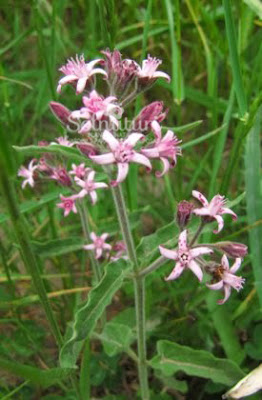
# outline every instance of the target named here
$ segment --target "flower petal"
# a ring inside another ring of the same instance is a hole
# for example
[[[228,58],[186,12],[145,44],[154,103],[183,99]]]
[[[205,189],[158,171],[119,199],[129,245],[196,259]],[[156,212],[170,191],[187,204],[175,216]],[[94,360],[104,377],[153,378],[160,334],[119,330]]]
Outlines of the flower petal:
[[[89,155],[89,158],[96,163],[99,164],[103,165],[104,164],[111,164],[115,162],[115,158],[113,154],[114,153],[105,153],[101,155]]]
[[[94,190],[90,192],[89,195],[91,199],[91,203],[94,205],[97,201],[97,194]]]
[[[242,259],[240,258],[236,258],[235,262],[234,263],[230,269],[230,273],[234,274],[240,267],[241,265]]]
[[[177,279],[181,274],[183,272],[184,268],[181,264],[180,262],[177,262],[175,267],[172,271],[170,275],[166,278],[165,279],[166,281],[173,280]]]
[[[191,258],[195,258],[201,255],[206,254],[213,253],[213,250],[207,247],[202,246],[200,247],[196,247],[192,249],[190,249],[190,252],[189,250],[191,256],[193,257]]]
[[[216,234],[220,232],[223,228],[224,224],[223,218],[219,215],[215,215],[214,217],[216,220],[218,224],[218,228],[217,230],[213,230],[214,233]]]
[[[137,163],[144,165],[151,170],[152,168],[151,162],[150,162],[148,158],[140,153],[136,152],[134,152],[132,156],[131,161]]]
[[[228,271],[229,269],[229,262],[227,257],[225,254],[222,256],[221,263],[222,265],[225,270]]]
[[[83,249],[88,250],[94,250],[95,249],[95,245],[93,244],[87,244],[89,245],[85,245],[84,244]]]
[[[87,80],[87,77],[83,77],[79,79],[77,83],[76,91],[76,95],[77,94],[82,93],[85,88]]]
[[[100,237],[101,239],[105,241],[109,235],[108,233],[103,233]]]
[[[131,145],[129,146],[134,147],[137,143],[137,142],[143,138],[144,138],[144,135],[140,133],[134,133],[130,134],[127,138],[126,140],[125,138],[124,144]]]
[[[228,285],[224,285],[224,292],[225,294],[224,299],[218,300],[217,303],[221,305],[222,304],[223,304],[227,301],[230,296],[231,292],[231,287]]]
[[[165,257],[169,259],[177,260],[178,258],[178,252],[175,250],[170,250],[165,248],[161,246],[159,246],[160,253]]]
[[[112,133],[107,130],[106,129],[103,133],[102,137],[103,139],[108,145],[111,150],[111,151],[115,151],[119,146],[119,142]]]
[[[93,232],[91,232],[90,234],[90,238],[93,242],[94,241],[97,239],[97,235]]]
[[[102,254],[102,249],[100,248],[96,248],[96,257],[94,258],[98,259],[101,258]]]
[[[194,190],[192,192],[192,196],[199,200],[203,205],[205,207],[207,207],[209,204],[207,200],[203,194],[198,191]]]
[[[233,216],[231,217],[235,220],[237,220],[238,217],[237,216],[231,209],[223,207],[221,214],[223,215],[224,214],[229,214]]]
[[[151,123],[151,127],[157,140],[160,140],[162,136],[161,131],[161,127],[159,123],[155,120]]]
[[[158,147],[154,147],[150,148],[143,148],[141,149],[141,153],[145,155],[146,157],[153,158],[158,158],[159,156],[159,152],[157,148]]]
[[[224,284],[223,280],[221,280],[218,282],[213,284],[209,284],[207,283],[206,285],[209,289],[214,290],[218,290],[222,289]]]
[[[186,251],[187,249],[187,230],[185,230],[180,233],[178,242],[179,250]]]
[[[161,160],[163,164],[163,168],[162,172],[158,171],[157,170],[155,174],[157,178],[159,178],[163,176],[163,175],[167,173],[170,167],[170,163],[167,158],[164,157],[160,157],[160,161]]]
[[[122,182],[123,181],[124,181],[128,173],[129,168],[129,164],[127,163],[118,163],[117,165],[118,169],[118,173],[116,181],[117,184]]]
[[[201,267],[193,260],[191,260],[188,265],[188,268],[193,272],[200,282],[201,282],[203,277],[203,273]]]
[[[169,75],[163,72],[159,71],[158,71],[153,74],[153,78],[162,78],[166,79],[168,83],[169,83],[171,79]]]

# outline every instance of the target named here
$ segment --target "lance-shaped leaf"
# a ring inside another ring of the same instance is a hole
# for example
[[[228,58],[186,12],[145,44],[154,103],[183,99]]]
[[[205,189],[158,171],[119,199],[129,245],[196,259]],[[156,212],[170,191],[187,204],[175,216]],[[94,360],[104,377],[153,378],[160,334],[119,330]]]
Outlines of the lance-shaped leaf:
[[[84,244],[86,244],[86,240],[80,237],[71,237],[67,238],[61,239],[56,239],[43,242],[32,241],[33,250],[38,256],[45,257],[51,257],[58,256],[76,251],[82,249]]]
[[[90,164],[90,160],[85,156],[77,149],[76,148],[53,144],[54,145],[43,146],[31,145],[18,147],[20,146],[13,146],[14,149],[25,156],[30,156],[34,157],[38,154],[40,155],[43,153],[52,153],[64,156],[74,161],[83,162],[87,163],[85,164]]]
[[[178,371],[182,371],[189,375],[210,379],[214,382],[221,383],[229,386],[233,384],[243,377],[244,375],[241,369],[231,360],[214,357],[211,353],[201,350],[197,350],[171,342],[163,340],[157,343],[157,350],[158,354],[149,362],[154,369],[161,370],[167,377]]]
[[[119,353],[123,352],[129,348],[132,342],[136,338],[130,327],[125,325],[113,322],[110,322],[105,325],[104,331],[100,334],[96,334],[96,338],[100,339],[102,341],[105,352],[110,356],[113,356]]]
[[[61,366],[65,368],[71,368],[75,366],[79,351],[79,343],[88,337],[92,332],[95,327],[96,323],[101,316],[106,307],[110,304],[112,298],[116,292],[121,286],[128,271],[128,264],[125,260],[121,259],[116,262],[111,263],[107,265],[105,273],[100,283],[89,292],[87,302],[76,312],[71,334],[69,338],[65,343],[61,350],[60,357]]]
[[[5,359],[1,357],[0,360],[0,367],[1,369],[10,373],[18,377],[23,378],[30,381],[35,384],[43,387],[47,387],[52,385],[57,382],[62,380],[68,377],[68,376],[72,370],[65,368],[54,368],[47,370],[42,370],[38,368],[12,361]]]

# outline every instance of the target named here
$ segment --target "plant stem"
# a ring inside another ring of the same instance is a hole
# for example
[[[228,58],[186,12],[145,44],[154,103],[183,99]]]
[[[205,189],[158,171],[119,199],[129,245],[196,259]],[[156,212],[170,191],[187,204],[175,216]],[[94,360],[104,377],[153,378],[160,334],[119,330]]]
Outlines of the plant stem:
[[[144,277],[155,270],[162,266],[166,261],[166,258],[163,256],[161,256],[158,258],[151,264],[147,267],[140,271],[139,275],[140,277]]]
[[[191,247],[195,242],[202,231],[205,225],[205,222],[202,220],[196,232],[189,245]]]
[[[85,237],[89,242],[90,240],[90,235],[91,231],[89,225],[88,218],[85,207],[79,203],[78,208],[81,220],[82,227]],[[102,275],[101,272],[100,267],[92,252],[89,252],[89,257],[91,265],[96,282],[97,284],[101,279]]]
[[[145,290],[143,277],[139,277],[139,268],[133,238],[131,232],[125,203],[122,191],[120,185],[112,188],[112,192],[117,213],[118,219],[126,246],[129,259],[133,265],[134,273],[134,281],[135,301],[136,315],[137,335],[138,357],[138,369],[141,392],[141,398],[144,400],[149,400],[150,398],[148,383],[148,376],[146,356],[146,340],[145,317]]]

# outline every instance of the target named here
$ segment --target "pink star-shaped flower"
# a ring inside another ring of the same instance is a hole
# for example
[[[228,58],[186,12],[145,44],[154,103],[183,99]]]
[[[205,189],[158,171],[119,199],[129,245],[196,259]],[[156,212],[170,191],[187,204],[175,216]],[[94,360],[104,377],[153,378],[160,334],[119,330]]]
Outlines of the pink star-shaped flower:
[[[101,59],[97,59],[90,62],[86,64],[83,54],[79,58],[77,55],[75,60],[72,58],[68,60],[67,64],[63,66],[59,69],[65,76],[59,80],[57,90],[60,94],[62,86],[68,83],[73,83],[77,80],[76,87],[76,92],[77,94],[81,93],[85,89],[87,81],[95,74],[102,74],[107,77],[107,73],[103,69],[99,68],[94,68],[96,64],[101,62]]]
[[[163,172],[157,171],[155,176],[160,177],[167,173],[170,167],[175,165],[177,161],[177,155],[181,155],[181,148],[177,145],[181,142],[171,130],[168,130],[164,137],[162,139],[161,127],[157,121],[152,121],[151,126],[153,131],[156,139],[153,147],[149,148],[143,148],[141,151],[144,155],[150,158],[160,158],[163,164]],[[170,163],[169,158],[171,158],[171,162]]]
[[[89,156],[91,160],[98,164],[108,164],[117,163],[118,171],[117,180],[110,182],[113,186],[117,185],[125,179],[128,173],[129,167],[129,162],[139,163],[145,166],[151,170],[152,166],[148,158],[145,156],[135,151],[134,148],[138,141],[145,137],[143,134],[137,133],[133,133],[128,136],[125,140],[117,140],[109,131],[105,130],[103,133],[103,139],[108,145],[111,150],[111,153],[106,153],[101,155]]]
[[[94,232],[91,232],[90,237],[90,239],[94,242],[91,244],[85,245],[82,247],[86,250],[94,250],[96,255],[96,259],[102,258],[101,257],[102,255],[104,250],[111,250],[112,246],[110,244],[106,243],[105,242],[109,234],[107,233],[102,234],[101,236],[97,236]]]
[[[229,262],[227,256],[224,254],[221,260],[221,266],[218,267],[214,273],[215,278],[219,279],[218,283],[210,284],[205,284],[210,289],[215,290],[219,290],[224,289],[224,298],[219,300],[218,299],[218,304],[224,304],[228,299],[231,293],[231,289],[233,288],[238,291],[242,289],[245,281],[242,277],[235,276],[236,271],[240,268],[241,264],[241,258],[236,258],[235,262],[231,268],[229,268]]]
[[[82,99],[85,107],[83,107],[79,110],[73,111],[70,116],[74,119],[84,119],[88,120],[81,128],[78,133],[85,133],[89,132],[95,122],[104,119],[108,119],[116,128],[120,125],[116,116],[121,116],[123,111],[121,107],[114,103],[117,99],[113,95],[106,98],[99,96],[97,92],[94,89],[89,95],[89,97],[85,96]]]
[[[72,166],[72,170],[70,171],[69,172],[70,175],[74,175],[79,178],[81,179],[84,178],[87,172],[91,170],[89,169],[91,168],[85,167],[85,163],[81,163],[80,165],[77,165],[73,163]]]
[[[94,205],[97,201],[97,197],[96,190],[101,188],[105,188],[109,186],[105,183],[101,182],[95,182],[94,179],[95,175],[95,171],[91,170],[88,174],[86,178],[86,179],[83,180],[77,177],[75,177],[75,181],[77,185],[79,185],[83,189],[79,192],[78,196],[79,198],[83,198],[84,196],[89,195],[91,199],[92,204]]]
[[[195,274],[199,281],[202,281],[203,273],[201,268],[195,260],[198,256],[206,254],[212,253],[213,251],[207,247],[201,246],[193,248],[189,248],[187,244],[187,230],[183,230],[179,236],[178,245],[178,250],[170,250],[163,247],[159,246],[160,253],[165,257],[169,259],[172,259],[176,261],[175,267],[172,271],[170,275],[166,279],[167,281],[176,279],[183,273],[184,269],[188,268]]]
[[[138,66],[138,68],[137,75],[139,79],[153,81],[158,78],[163,78],[170,82],[170,76],[167,74],[161,71],[157,71],[157,69],[162,62],[162,61],[149,55],[148,55],[147,59],[145,59],[142,63],[142,67]]]
[[[34,185],[34,172],[38,167],[38,165],[34,165],[35,159],[34,159],[32,160],[31,160],[28,166],[28,168],[25,168],[23,165],[18,171],[18,176],[25,178],[25,179],[22,184],[22,186],[23,190],[28,183],[32,188]]]
[[[221,215],[226,214],[231,214],[233,219],[236,220],[238,216],[230,209],[225,207],[227,201],[224,196],[218,195],[214,196],[210,202],[206,199],[204,195],[197,191],[193,190],[192,195],[196,198],[202,203],[203,207],[194,209],[193,213],[200,216],[211,219],[211,222],[214,218],[218,224],[218,229],[213,231],[215,233],[219,233],[223,229],[224,223],[223,219]]]
[[[67,217],[70,212],[77,213],[77,209],[76,206],[75,201],[78,197],[79,196],[75,195],[69,197],[65,197],[62,195],[60,195],[61,203],[58,203],[57,206],[58,207],[62,209],[64,209],[64,216]]]

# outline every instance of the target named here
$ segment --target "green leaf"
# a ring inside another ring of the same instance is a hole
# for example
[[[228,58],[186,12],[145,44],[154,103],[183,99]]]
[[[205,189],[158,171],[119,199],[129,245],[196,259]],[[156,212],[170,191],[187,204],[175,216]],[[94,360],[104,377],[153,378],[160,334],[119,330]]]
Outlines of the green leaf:
[[[176,133],[180,133],[181,134],[189,131],[195,128],[203,123],[203,120],[198,120],[184,125],[172,127],[168,127],[164,126],[161,128],[164,130],[172,130]]]
[[[33,383],[40,386],[48,387],[61,380],[66,378],[72,370],[67,368],[55,368],[47,370],[43,370],[27,365],[21,364],[16,361],[11,361],[0,357],[0,365],[1,369],[5,370],[16,376],[29,380]]]
[[[72,147],[68,147],[56,144],[52,145],[44,146],[28,145],[30,146],[13,146],[14,149],[18,152],[25,156],[31,156],[35,157],[37,154],[48,153],[59,154],[57,155],[65,156],[73,160],[78,161],[85,162],[86,164],[90,163],[89,159],[85,156],[77,149]]]
[[[159,229],[154,233],[150,235],[143,237],[140,242],[137,248],[137,255],[140,261],[141,266],[146,266],[151,261],[153,257],[160,255],[158,248],[159,245],[165,244],[172,245],[176,243],[177,237],[178,232],[179,234],[178,228],[173,221],[171,223]]]
[[[127,326],[119,323],[110,322],[106,324],[106,325],[102,333],[95,336],[102,341],[104,349],[108,356],[113,356],[124,351],[128,349],[135,338],[135,337],[131,329]]]
[[[197,350],[168,341],[162,340],[157,343],[157,350],[158,354],[149,362],[154,369],[161,370],[166,376],[170,376],[178,371],[182,371],[189,375],[210,379],[215,382],[224,384],[230,386],[239,380],[243,378],[244,374],[236,364],[230,360],[218,358],[214,357],[211,353],[201,350]]]
[[[86,240],[80,237],[69,237],[71,238],[49,240],[45,242],[40,242],[32,241],[33,250],[38,256],[43,257],[51,257],[58,256],[76,251],[82,249],[84,244],[86,244]]]
[[[119,261],[108,264],[104,276],[97,286],[94,287],[89,293],[86,303],[80,307],[80,309],[76,312],[71,337],[65,343],[61,350],[60,357],[61,366],[65,368],[70,368],[74,367],[77,360],[78,353],[75,349],[79,343],[88,337],[92,332],[95,327],[96,323],[101,316],[106,307],[110,304],[112,298],[116,292],[121,286],[126,275],[129,270],[127,267],[129,265],[125,260],[121,259]]]

